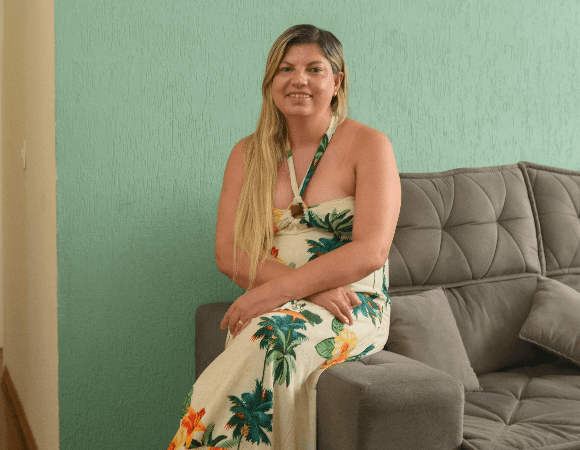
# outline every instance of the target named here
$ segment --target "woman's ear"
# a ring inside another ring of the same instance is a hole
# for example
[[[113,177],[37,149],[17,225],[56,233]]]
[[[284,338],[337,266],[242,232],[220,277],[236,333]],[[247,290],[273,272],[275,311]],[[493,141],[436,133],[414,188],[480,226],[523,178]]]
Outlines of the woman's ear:
[[[334,76],[334,80],[335,92],[337,92],[341,85],[342,81],[344,77],[344,73],[343,72],[339,72]]]

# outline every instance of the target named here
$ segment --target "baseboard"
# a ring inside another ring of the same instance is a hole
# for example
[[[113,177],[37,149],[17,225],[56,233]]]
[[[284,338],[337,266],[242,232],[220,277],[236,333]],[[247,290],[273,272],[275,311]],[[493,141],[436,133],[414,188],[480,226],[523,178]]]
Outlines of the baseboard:
[[[2,378],[2,388],[4,392],[5,398],[8,405],[16,415],[17,425],[25,443],[25,450],[38,450],[36,442],[34,438],[23,408],[14,385],[12,381],[7,367],[5,367]]]

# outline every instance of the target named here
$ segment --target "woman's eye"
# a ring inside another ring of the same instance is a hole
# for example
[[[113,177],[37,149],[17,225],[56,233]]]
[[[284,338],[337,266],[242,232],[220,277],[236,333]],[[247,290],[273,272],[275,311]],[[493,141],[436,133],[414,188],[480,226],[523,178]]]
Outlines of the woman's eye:
[[[323,70],[319,68],[312,68],[310,69],[316,72],[319,72]]]
[[[284,67],[280,69],[281,72],[285,72],[290,70],[290,68],[288,67]]]

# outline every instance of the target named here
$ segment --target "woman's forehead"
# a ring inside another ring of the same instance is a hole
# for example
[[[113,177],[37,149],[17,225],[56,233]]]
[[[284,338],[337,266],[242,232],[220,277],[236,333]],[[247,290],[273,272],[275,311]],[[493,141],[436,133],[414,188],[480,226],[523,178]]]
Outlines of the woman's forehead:
[[[285,52],[281,62],[293,63],[299,60],[302,62],[306,59],[308,63],[315,62],[326,64],[330,64],[322,52],[318,44],[314,43],[309,44],[294,44],[288,47]]]

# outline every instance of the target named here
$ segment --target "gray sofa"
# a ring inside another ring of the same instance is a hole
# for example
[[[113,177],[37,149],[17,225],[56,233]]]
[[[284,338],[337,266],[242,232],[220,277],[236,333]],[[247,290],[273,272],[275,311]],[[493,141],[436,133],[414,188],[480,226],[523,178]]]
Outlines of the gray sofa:
[[[525,163],[476,169],[468,168],[436,173],[401,174],[402,207],[389,258],[389,292],[392,302],[391,330],[386,349],[360,360],[334,365],[321,374],[317,390],[317,448],[321,450],[357,449],[422,450],[506,450],[511,449],[580,450],[580,172]],[[196,371],[197,377],[223,349],[226,335],[218,326],[231,302],[201,305],[196,314]]]

